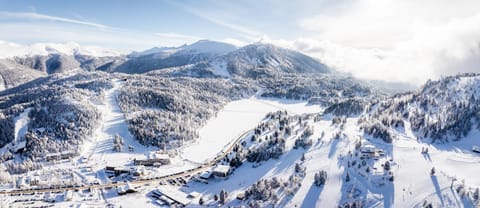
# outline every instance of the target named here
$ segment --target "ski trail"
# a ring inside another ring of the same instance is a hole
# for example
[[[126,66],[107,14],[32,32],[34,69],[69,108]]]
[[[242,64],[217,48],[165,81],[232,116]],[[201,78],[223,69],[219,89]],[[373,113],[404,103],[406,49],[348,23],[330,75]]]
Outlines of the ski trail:
[[[104,95],[104,99],[102,103],[96,103],[92,102],[102,114],[100,125],[96,130],[93,135],[92,141],[88,148],[87,158],[88,158],[95,164],[102,167],[107,165],[116,166],[124,165],[130,162],[134,158],[144,156],[144,154],[156,149],[152,147],[148,148],[138,143],[129,131],[126,119],[118,104],[117,99],[119,94],[119,90],[123,84],[123,82],[118,80],[112,80],[113,87],[105,91]],[[117,134],[123,138],[122,152],[113,152],[114,142],[114,136]],[[133,152],[128,152],[127,150],[129,146],[135,147]]]

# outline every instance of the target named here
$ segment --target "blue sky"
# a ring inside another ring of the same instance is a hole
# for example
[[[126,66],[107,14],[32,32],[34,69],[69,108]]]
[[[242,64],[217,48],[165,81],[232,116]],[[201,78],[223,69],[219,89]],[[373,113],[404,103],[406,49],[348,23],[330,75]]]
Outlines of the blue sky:
[[[197,1],[192,0],[188,1],[150,0],[138,1],[116,0],[93,0],[71,1],[49,0],[36,1],[32,0],[26,1],[0,0],[0,23],[7,25],[15,24],[15,28],[11,25],[9,34],[0,35],[0,39],[21,43],[29,43],[45,41],[72,41],[89,44],[102,44],[106,46],[122,49],[137,49],[157,45],[178,45],[185,42],[191,42],[197,39],[225,40],[236,43],[248,43],[257,41],[266,36],[274,38],[291,39],[302,36],[307,32],[298,25],[298,20],[317,14],[334,5],[340,5],[342,1],[331,1],[327,0],[319,1],[262,1],[253,0],[239,1],[219,1],[215,0]],[[43,28],[57,32],[57,35],[50,33],[44,34],[37,31]],[[89,35],[89,37],[81,37],[81,33]],[[123,37],[124,41],[114,41]]]
[[[157,46],[177,46],[203,39],[222,41],[242,46],[253,42],[262,41],[297,50],[316,58],[334,69],[348,73],[360,78],[417,83],[421,83],[428,79],[463,72],[480,72],[480,1],[476,0],[326,0],[244,0],[240,1],[214,0],[141,0],[137,1],[117,0],[24,0],[0,0],[0,43],[11,42],[19,44],[30,44],[40,42],[64,43],[71,41],[84,45],[92,45],[114,49],[124,52],[146,49]]]

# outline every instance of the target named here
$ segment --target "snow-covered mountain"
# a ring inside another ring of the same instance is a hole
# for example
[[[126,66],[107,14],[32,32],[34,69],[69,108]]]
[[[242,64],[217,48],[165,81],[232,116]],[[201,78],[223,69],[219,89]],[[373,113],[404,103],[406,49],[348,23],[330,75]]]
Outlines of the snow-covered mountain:
[[[130,54],[128,60],[115,69],[115,71],[127,73],[144,73],[152,70],[185,66],[202,62],[209,62],[214,58],[228,53],[236,49],[236,47],[227,43],[205,40],[201,40],[189,45],[185,45],[178,47],[170,47],[154,48],[141,52],[137,52]]]
[[[431,140],[433,142],[442,142],[461,139],[466,136],[472,129],[480,127],[480,74],[464,74],[455,76],[447,77],[437,81],[429,81],[421,88],[415,92],[400,94],[384,100],[371,102],[363,119],[365,131],[380,137],[385,140],[391,140],[388,128],[396,130],[407,128],[413,130],[418,138],[423,138]]]
[[[233,75],[244,77],[252,78],[256,79],[260,76],[271,76],[280,73],[328,73],[332,71],[327,66],[312,58],[299,52],[275,46],[271,44],[255,43],[243,47],[221,56],[216,57],[210,61],[203,62],[180,68],[173,72],[173,74],[192,75],[211,75],[225,77],[229,77]]]
[[[167,56],[178,52],[185,53],[208,53],[220,55],[225,54],[234,50],[238,48],[230,44],[225,43],[221,42],[206,40],[201,40],[189,45],[185,44],[181,46],[177,47],[154,47],[150,49],[143,51],[135,51],[129,54],[128,53],[128,57],[133,58],[144,56],[152,54],[157,54],[157,56]]]
[[[17,66],[48,74],[67,72],[74,70],[117,72],[136,74],[157,70],[164,70],[163,74],[177,75],[197,77],[228,77],[232,75],[254,79],[264,75],[272,76],[281,73],[329,73],[330,69],[315,59],[295,51],[282,48],[270,44],[256,43],[239,48],[226,43],[206,40],[202,40],[191,44],[178,47],[157,47],[141,52],[134,52],[126,56],[114,51],[93,47],[84,47],[74,43],[59,44],[43,43],[28,45],[21,45],[10,43],[0,42],[0,62],[7,66]],[[14,68],[8,68],[14,74]]]
[[[299,52],[278,47],[271,44],[256,43],[240,48],[240,49],[228,54],[224,57],[229,71],[234,74],[239,74],[249,76],[255,76],[256,73],[260,74],[275,71],[290,73],[327,73],[331,71],[327,66],[312,58]]]
[[[68,72],[76,70],[96,71],[94,70],[111,71],[126,59],[120,53],[113,50],[90,46],[82,46],[73,42],[69,42],[64,44],[46,43],[39,43],[28,45],[22,45],[0,41],[0,74],[2,77],[2,88],[8,88],[19,85],[28,81],[50,74]]]
[[[9,88],[16,86],[47,75],[45,72],[33,70],[28,67],[18,63],[12,60],[0,60],[0,91]]]
[[[165,57],[175,52],[178,48],[179,47],[155,47],[142,51],[134,51],[128,54],[127,56],[130,58],[135,58],[152,54],[164,54]]]

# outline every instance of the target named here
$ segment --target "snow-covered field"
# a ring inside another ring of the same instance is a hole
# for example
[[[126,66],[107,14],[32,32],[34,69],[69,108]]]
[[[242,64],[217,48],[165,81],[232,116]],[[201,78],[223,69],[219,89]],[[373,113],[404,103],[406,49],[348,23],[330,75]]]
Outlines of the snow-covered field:
[[[221,150],[233,140],[239,136],[244,132],[253,128],[264,118],[267,113],[279,110],[286,110],[291,113],[295,114],[310,113],[317,113],[321,111],[320,105],[310,105],[303,101],[294,101],[279,99],[261,98],[257,95],[250,98],[231,102],[227,105],[199,131],[199,139],[193,143],[181,149],[181,153],[182,157],[190,161],[199,162],[203,162],[215,157]]]

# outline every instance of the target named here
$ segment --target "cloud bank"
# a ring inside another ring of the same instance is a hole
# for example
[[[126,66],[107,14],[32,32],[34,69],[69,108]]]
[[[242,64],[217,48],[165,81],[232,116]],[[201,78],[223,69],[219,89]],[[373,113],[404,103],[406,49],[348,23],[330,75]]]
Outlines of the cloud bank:
[[[318,58],[330,66],[340,71],[350,73],[359,78],[382,80],[420,84],[431,78],[435,79],[443,76],[466,72],[480,72],[480,1],[468,1],[454,2],[441,0],[411,1],[413,0],[397,1],[388,0],[380,1],[367,0],[354,2],[348,7],[300,20],[299,25],[306,30],[317,32],[308,38],[300,38],[288,41],[274,41]]]

